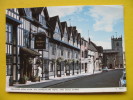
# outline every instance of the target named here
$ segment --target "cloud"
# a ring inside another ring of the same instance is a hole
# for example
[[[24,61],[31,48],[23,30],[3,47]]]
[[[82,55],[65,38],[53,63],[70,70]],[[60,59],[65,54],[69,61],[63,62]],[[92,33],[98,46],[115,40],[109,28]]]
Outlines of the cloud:
[[[111,49],[111,43],[110,42],[100,41],[94,41],[94,43],[98,46],[102,46],[104,50],[105,49]]]
[[[89,11],[89,15],[94,18],[95,22],[93,25],[94,31],[102,31],[111,32],[113,31],[113,27],[115,23],[119,20],[123,18],[123,6],[109,5],[111,6],[102,6],[98,5],[100,6],[92,6],[90,10]]]
[[[73,14],[74,13],[82,11],[83,6],[56,6],[58,7],[55,6],[53,7],[47,7],[49,14],[50,17],[54,16],[59,15],[59,17],[62,17]]]
[[[83,33],[82,29],[78,28],[76,28],[79,34],[80,32],[82,34]]]

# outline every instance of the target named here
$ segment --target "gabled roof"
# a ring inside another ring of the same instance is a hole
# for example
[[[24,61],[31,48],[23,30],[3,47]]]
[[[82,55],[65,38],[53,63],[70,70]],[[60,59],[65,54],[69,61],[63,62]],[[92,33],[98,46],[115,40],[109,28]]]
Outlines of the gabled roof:
[[[32,14],[33,17],[38,20],[39,13],[40,15],[43,10],[43,13],[46,7],[34,7],[36,8],[31,8]],[[45,13],[44,12],[44,14],[45,14]]]
[[[62,36],[63,37],[65,29],[66,26],[66,30],[68,31],[67,24],[66,20],[65,22],[61,22],[62,32],[63,33]],[[67,32],[67,33],[68,33],[69,32]]]
[[[53,16],[55,17],[50,17],[49,21],[48,22],[50,25],[52,29],[52,32],[54,32],[57,21],[58,22],[61,34],[64,32],[62,32],[62,28],[59,18],[59,16]]]
[[[81,37],[81,41],[82,40],[86,42],[89,42],[83,38],[85,37]]]
[[[43,11],[44,11],[45,17],[46,20],[49,21],[49,16],[48,11],[46,6]]]
[[[95,44],[91,41],[88,43],[88,49],[92,51],[98,52]]]
[[[54,31],[56,24],[57,20],[57,16],[53,16],[55,17],[50,17],[49,21],[48,21],[53,30]]]
[[[34,7],[36,8],[31,8],[33,15],[37,15],[41,13],[44,8],[45,7]]]

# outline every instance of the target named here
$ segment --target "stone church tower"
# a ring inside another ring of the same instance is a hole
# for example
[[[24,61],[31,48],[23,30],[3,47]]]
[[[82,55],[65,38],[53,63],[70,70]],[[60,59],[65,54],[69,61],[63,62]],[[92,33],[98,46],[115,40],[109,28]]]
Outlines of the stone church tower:
[[[118,53],[118,60],[117,65],[118,63],[117,67],[119,68],[123,68],[123,49],[122,40],[122,36],[117,38],[116,36],[116,38],[112,37],[111,40],[112,50],[119,52]]]

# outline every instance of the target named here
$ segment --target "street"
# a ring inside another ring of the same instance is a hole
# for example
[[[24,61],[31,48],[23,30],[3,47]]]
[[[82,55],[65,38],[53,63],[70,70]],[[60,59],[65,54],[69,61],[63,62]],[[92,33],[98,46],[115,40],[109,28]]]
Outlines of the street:
[[[122,69],[115,69],[117,70],[112,70],[107,72],[103,72],[99,74],[91,75],[80,78],[75,79],[70,81],[64,82],[51,86],[47,87],[48,88],[100,88],[105,87],[103,88],[110,87],[119,87],[119,80],[122,75]]]

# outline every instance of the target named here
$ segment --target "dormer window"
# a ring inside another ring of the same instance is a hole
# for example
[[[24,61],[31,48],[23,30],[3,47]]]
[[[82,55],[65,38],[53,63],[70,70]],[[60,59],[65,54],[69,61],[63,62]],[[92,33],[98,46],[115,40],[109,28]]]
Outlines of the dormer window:
[[[39,15],[39,21],[42,25],[46,25],[45,18],[43,15]]]
[[[32,13],[30,9],[31,8],[24,8],[25,12],[27,17],[32,18]]]

